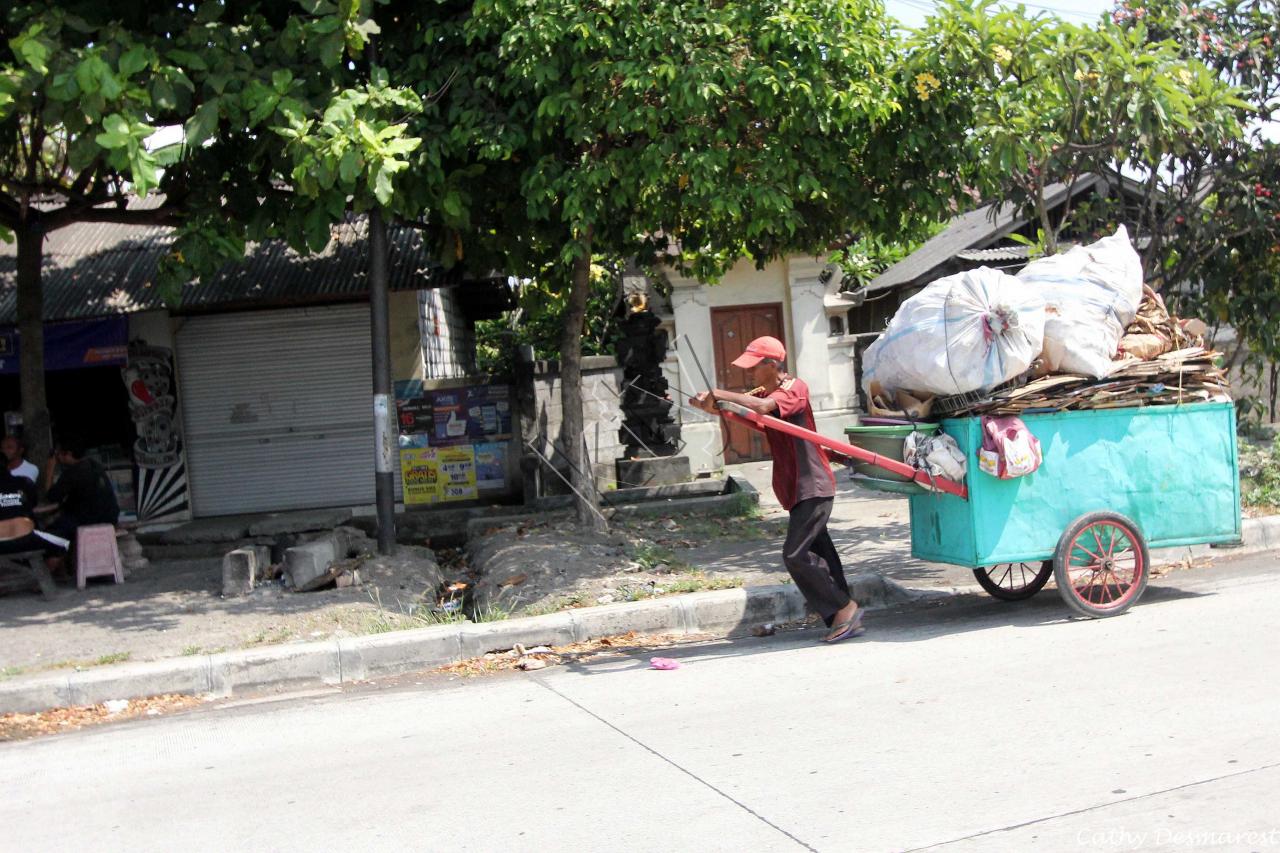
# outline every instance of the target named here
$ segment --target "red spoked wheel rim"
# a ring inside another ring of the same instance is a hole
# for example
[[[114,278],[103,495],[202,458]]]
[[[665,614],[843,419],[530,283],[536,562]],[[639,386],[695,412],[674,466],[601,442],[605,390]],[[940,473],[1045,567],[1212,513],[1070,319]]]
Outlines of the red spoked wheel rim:
[[[1080,519],[1064,534],[1055,557],[1055,571],[1061,593],[1075,609],[1092,616],[1116,615],[1131,606],[1144,591],[1147,579],[1149,557],[1145,543],[1135,525],[1123,516],[1107,513],[1097,513]]]

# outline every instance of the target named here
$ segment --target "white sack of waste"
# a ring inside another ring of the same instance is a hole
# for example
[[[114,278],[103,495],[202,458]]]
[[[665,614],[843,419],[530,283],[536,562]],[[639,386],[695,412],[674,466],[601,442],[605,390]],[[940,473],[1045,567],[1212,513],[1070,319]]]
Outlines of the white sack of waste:
[[[1041,351],[1044,322],[1044,302],[1037,290],[1000,271],[982,267],[937,280],[903,303],[883,334],[863,354],[863,384],[870,397],[878,391],[906,390],[941,395],[955,395],[997,386],[1025,372]]]
[[[1032,261],[1017,275],[1020,280],[1034,287],[1043,297],[1046,308],[1043,357],[1050,372],[1082,374],[1096,378],[1108,376],[1114,365],[1113,360],[1126,327],[1133,322],[1143,294],[1143,277],[1140,259],[1130,242],[1123,224],[1116,233],[1087,246],[1077,246],[1064,253]]]

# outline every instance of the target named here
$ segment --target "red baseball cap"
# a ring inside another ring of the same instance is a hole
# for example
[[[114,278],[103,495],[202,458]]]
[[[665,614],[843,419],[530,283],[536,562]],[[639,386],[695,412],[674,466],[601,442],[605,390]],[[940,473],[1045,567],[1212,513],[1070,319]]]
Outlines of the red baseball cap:
[[[781,363],[786,360],[786,350],[782,343],[776,338],[769,336],[762,336],[750,342],[741,356],[732,362],[734,366],[745,369],[753,368],[766,358],[775,360]]]

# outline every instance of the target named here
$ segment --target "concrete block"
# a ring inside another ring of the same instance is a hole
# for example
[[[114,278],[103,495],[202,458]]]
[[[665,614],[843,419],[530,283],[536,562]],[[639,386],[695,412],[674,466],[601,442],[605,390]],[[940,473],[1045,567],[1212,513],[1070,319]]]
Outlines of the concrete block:
[[[230,516],[197,520],[152,534],[139,535],[144,547],[151,544],[168,545],[187,545],[205,543],[226,543],[246,538],[249,534],[250,518],[245,516]]]
[[[19,678],[0,683],[0,713],[34,713],[57,707],[64,707],[72,704],[69,677],[65,672],[56,674]]]
[[[312,685],[317,683],[334,684],[341,682],[341,666],[337,641],[329,640],[320,642],[274,646],[224,653],[208,656],[210,687],[211,692],[227,695],[238,692],[261,690],[275,690]]]
[[[623,634],[633,631],[640,633],[686,633],[687,629],[683,611],[676,597],[638,602],[600,606],[571,611],[576,641],[584,641]]]
[[[1227,543],[1212,546],[1216,549],[1223,549],[1226,553],[1242,555],[1280,549],[1280,516],[1269,516],[1265,517],[1243,519],[1241,543]]]
[[[681,597],[688,612],[691,630],[720,635],[748,634],[753,627],[768,622],[778,623],[802,618],[804,611],[804,601],[798,589],[787,585],[769,586],[699,593]]]
[[[252,591],[264,566],[260,566],[258,552],[250,548],[239,548],[224,554],[222,562],[222,596],[229,597],[245,595]]]
[[[437,627],[393,632],[375,635],[340,639],[338,643],[342,682],[349,682],[422,670],[454,662],[462,658],[457,625],[446,625]]]
[[[340,544],[336,535],[330,534],[316,540],[291,547],[285,551],[285,572],[292,583],[293,588],[298,591],[307,591],[328,582],[330,565],[345,554],[340,550]]]
[[[852,597],[863,607],[869,609],[883,608],[905,603],[913,600],[918,596],[904,587],[876,572],[862,572],[846,576]]]
[[[165,660],[120,664],[71,673],[68,677],[70,703],[74,705],[96,704],[114,699],[128,699],[172,693],[200,695],[212,692],[208,657],[196,656]]]
[[[653,487],[683,483],[692,478],[688,456],[668,456],[655,458],[619,459],[615,460],[615,477],[620,487]]]
[[[1151,549],[1150,556],[1153,564],[1182,564],[1210,556],[1213,548],[1209,545],[1192,545],[1161,549]]]
[[[479,656],[491,651],[511,650],[517,643],[526,647],[566,645],[575,642],[574,621],[570,613],[556,613],[547,615],[460,626],[459,633],[462,657],[466,658]]]
[[[351,520],[353,512],[348,508],[337,508],[281,513],[272,515],[255,521],[248,526],[248,534],[252,536],[273,536],[283,534],[330,530]]]

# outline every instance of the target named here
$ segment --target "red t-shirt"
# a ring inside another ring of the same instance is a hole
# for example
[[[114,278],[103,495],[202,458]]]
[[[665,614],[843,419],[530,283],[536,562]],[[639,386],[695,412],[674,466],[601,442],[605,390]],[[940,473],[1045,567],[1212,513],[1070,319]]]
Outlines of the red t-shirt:
[[[829,498],[835,495],[835,479],[825,450],[820,446],[775,430],[766,429],[765,434],[769,444],[773,460],[772,486],[776,496],[783,508],[789,510],[798,502],[812,498]],[[790,376],[773,393],[753,392],[756,396],[766,396],[777,401],[778,410],[772,415],[814,432],[816,427],[810,403],[808,386],[801,380]]]

